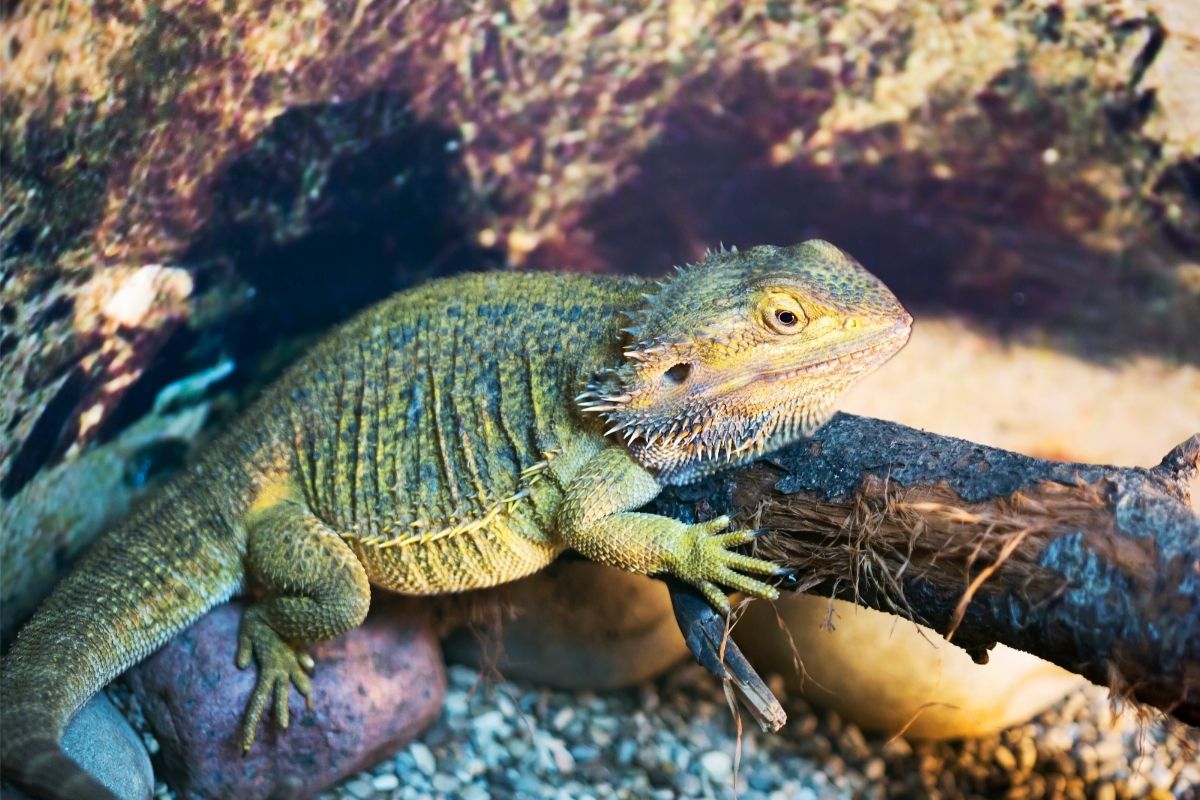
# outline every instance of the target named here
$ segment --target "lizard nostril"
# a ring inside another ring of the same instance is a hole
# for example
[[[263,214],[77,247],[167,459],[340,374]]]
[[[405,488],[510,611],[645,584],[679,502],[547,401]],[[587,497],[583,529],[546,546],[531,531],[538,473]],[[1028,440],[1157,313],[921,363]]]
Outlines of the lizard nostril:
[[[680,363],[673,366],[664,373],[664,379],[668,382],[677,385],[682,384],[689,376],[691,369],[691,365],[686,363]]]

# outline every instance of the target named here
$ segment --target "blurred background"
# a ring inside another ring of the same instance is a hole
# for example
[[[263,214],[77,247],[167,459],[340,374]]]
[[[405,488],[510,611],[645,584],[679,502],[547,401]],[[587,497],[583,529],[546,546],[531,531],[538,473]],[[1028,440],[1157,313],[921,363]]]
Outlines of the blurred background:
[[[659,274],[718,245],[788,244],[818,235],[846,249],[889,285],[918,320],[908,349],[853,391],[844,408],[1049,458],[1149,466],[1200,427],[1200,6],[1192,0],[733,2],[729,0],[426,2],[331,0],[91,3],[8,0],[0,5],[4,66],[0,82],[0,512],[4,641],[85,545],[250,399],[318,334],[368,304],[421,280],[460,271],[500,268]],[[580,792],[601,796],[627,778],[666,796],[798,796],[804,795],[1187,796],[1200,782],[1183,734],[1108,718],[1103,696],[1088,689],[1039,729],[963,745],[961,727],[930,731],[959,741],[896,753],[887,730],[852,757],[837,743],[861,698],[833,713],[803,708],[792,715],[811,731],[756,750],[766,777],[712,778],[697,755],[683,766],[673,749],[649,766],[602,746]],[[732,753],[733,730],[719,698],[652,683],[687,709],[717,708],[709,744],[683,746]],[[825,636],[833,672],[878,659],[845,634]],[[974,735],[1023,721],[1070,686],[1013,717],[995,713]],[[455,784],[520,797],[491,771]],[[788,777],[823,773],[832,754],[845,763],[838,781]],[[1080,747],[1116,742],[1088,773]],[[945,687],[909,691],[917,709]],[[1036,739],[1028,764],[1011,756]],[[1156,747],[1164,763],[1138,761]]]

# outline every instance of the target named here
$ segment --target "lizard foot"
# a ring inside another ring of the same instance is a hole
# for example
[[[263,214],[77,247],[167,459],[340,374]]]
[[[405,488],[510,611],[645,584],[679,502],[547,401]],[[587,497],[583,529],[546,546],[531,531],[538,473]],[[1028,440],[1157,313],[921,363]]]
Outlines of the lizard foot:
[[[274,716],[279,729],[286,729],[289,724],[289,685],[294,684],[311,709],[311,681],[308,673],[315,667],[311,656],[283,640],[267,621],[261,607],[253,606],[244,612],[240,627],[236,664],[241,670],[249,667],[252,660],[258,664],[258,677],[256,687],[247,705],[242,732],[242,752],[248,752],[255,739],[258,726],[269,701],[273,699]]]
[[[722,613],[729,613],[730,607],[727,597],[717,583],[759,598],[778,599],[779,591],[763,581],[741,574],[748,573],[771,576],[780,575],[780,568],[771,562],[731,551],[729,549],[750,542],[762,532],[752,530],[726,531],[730,523],[729,516],[721,516],[703,523],[685,526],[683,531],[669,546],[672,573],[698,588],[713,607]]]

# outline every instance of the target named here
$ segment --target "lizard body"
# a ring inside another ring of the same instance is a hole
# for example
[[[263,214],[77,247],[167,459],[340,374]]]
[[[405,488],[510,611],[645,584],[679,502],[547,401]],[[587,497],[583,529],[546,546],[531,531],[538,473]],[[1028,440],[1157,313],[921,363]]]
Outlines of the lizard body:
[[[715,253],[661,283],[619,277],[486,273],[440,280],[390,298],[338,329],[293,367],[193,465],[94,546],[19,634],[0,675],[0,755],[5,776],[37,796],[110,796],[60,750],[60,736],[77,709],[101,687],[218,604],[253,586],[260,594],[243,616],[235,662],[243,668],[257,662],[259,678],[245,715],[242,746],[249,748],[267,705],[284,728],[291,684],[307,696],[312,663],[301,645],[339,635],[363,621],[371,587],[426,595],[492,586],[535,572],[570,547],[597,561],[646,574],[671,573],[698,586],[715,606],[728,608],[718,584],[767,598],[777,592],[758,577],[776,573],[773,564],[732,551],[755,534],[727,529],[726,517],[694,525],[636,511],[668,484],[685,483],[791,442],[827,419],[837,393],[902,347],[912,321],[884,286],[833,245],[814,241],[791,247]]]

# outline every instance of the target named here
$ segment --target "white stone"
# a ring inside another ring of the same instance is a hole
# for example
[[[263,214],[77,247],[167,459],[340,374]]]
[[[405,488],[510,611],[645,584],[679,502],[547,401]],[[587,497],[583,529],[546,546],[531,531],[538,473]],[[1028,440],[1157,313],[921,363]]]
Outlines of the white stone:
[[[707,775],[714,781],[723,783],[729,781],[733,774],[733,759],[728,753],[714,749],[701,756],[700,763]]]
[[[374,777],[372,781],[372,785],[375,790],[381,792],[391,791],[399,788],[400,782],[397,775],[389,773],[385,773]]]
[[[436,759],[429,747],[420,742],[414,742],[409,747],[408,751],[419,771],[426,776],[431,776],[436,772],[437,764]]]

